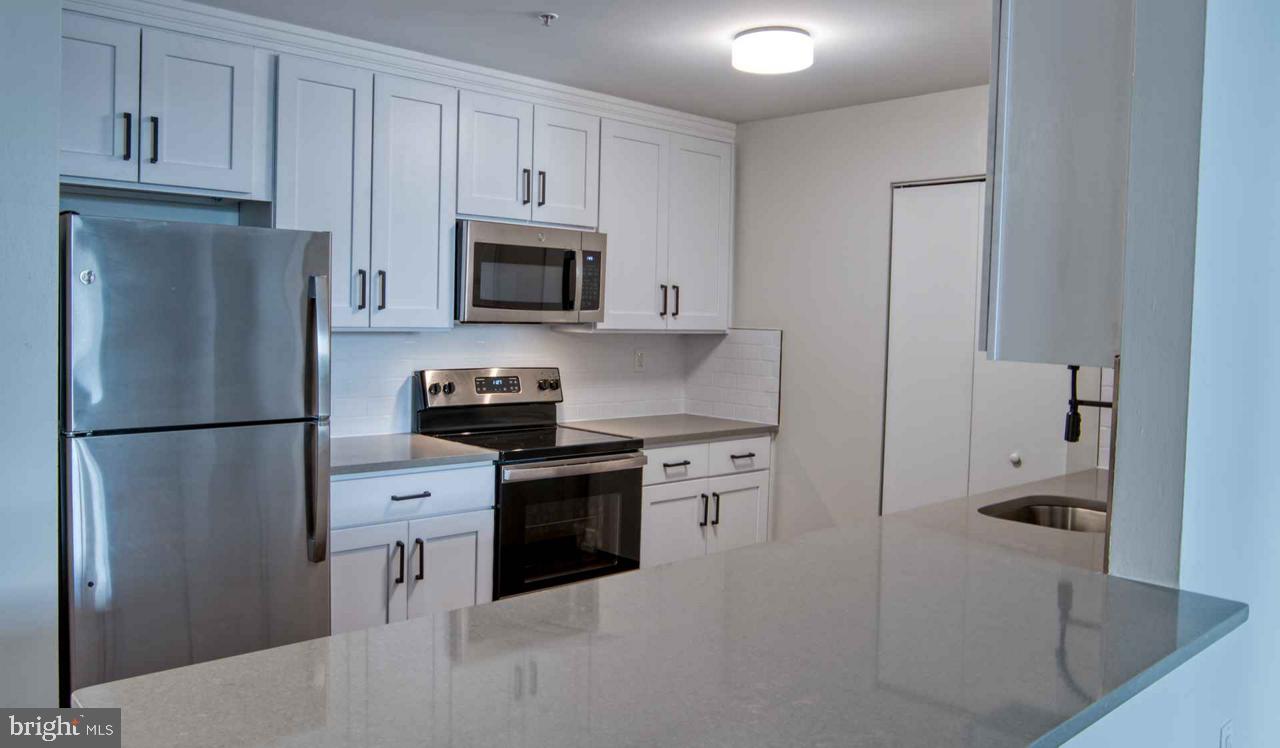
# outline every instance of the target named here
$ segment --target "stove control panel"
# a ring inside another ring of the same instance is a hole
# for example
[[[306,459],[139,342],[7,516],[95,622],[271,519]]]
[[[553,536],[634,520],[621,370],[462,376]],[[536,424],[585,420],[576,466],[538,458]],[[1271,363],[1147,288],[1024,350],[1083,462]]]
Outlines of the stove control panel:
[[[418,370],[415,375],[419,408],[493,405],[527,403],[554,403],[563,401],[560,373],[557,368],[518,367],[514,368],[459,369],[447,370]]]

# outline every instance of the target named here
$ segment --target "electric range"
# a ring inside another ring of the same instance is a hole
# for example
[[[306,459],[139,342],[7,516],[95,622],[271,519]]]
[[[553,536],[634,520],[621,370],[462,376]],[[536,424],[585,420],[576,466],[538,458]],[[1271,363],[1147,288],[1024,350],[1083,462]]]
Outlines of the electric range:
[[[417,371],[415,386],[415,432],[497,451],[494,599],[639,568],[642,469],[645,463],[641,440],[597,433],[557,424],[556,407],[563,399],[561,376],[557,368],[485,368]]]

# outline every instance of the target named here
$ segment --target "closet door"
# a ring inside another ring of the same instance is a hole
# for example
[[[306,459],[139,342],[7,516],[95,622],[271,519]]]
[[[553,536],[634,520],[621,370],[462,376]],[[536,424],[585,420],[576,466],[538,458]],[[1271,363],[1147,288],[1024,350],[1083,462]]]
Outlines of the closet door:
[[[886,514],[968,494],[973,376],[977,342],[976,325],[983,186],[978,182],[896,188],[893,197],[888,344],[882,489],[882,511]]]
[[[669,135],[664,131],[605,119],[602,126],[599,230],[607,235],[604,322],[597,326],[604,329],[645,330],[666,329],[669,309],[664,313],[664,289],[667,285]]]
[[[64,12],[62,30],[62,61],[59,154],[60,173],[64,175],[136,182],[138,178],[139,76],[141,30],[138,26],[71,12]]]
[[[275,222],[277,227],[332,232],[331,264],[332,324],[335,328],[365,328],[370,322],[370,223],[373,74],[365,70],[302,58],[280,56],[278,75]]]
[[[235,192],[250,192],[252,183],[254,72],[254,52],[251,47],[183,34],[147,28],[143,30],[141,76],[142,143],[141,182]]]
[[[375,327],[449,327],[453,316],[453,247],[456,157],[457,90],[445,86],[388,75],[377,75],[374,87],[371,252],[371,269],[373,274],[371,326]]]
[[[598,220],[600,135],[600,121],[598,117],[538,105],[534,113],[534,184],[535,198],[532,217],[535,221],[595,228]]]
[[[457,207],[459,213],[478,216],[525,220],[531,220],[534,187],[533,180],[533,128],[534,108],[531,103],[462,90],[459,102],[459,123]]]

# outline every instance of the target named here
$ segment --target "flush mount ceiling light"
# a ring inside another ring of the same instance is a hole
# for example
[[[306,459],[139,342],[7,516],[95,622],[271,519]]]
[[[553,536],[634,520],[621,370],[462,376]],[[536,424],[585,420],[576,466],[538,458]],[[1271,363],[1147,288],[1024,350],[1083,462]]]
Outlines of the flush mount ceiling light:
[[[732,66],[739,71],[757,74],[783,74],[805,69],[813,65],[814,51],[813,39],[808,32],[800,28],[781,26],[770,26],[744,30],[735,35],[732,44]]]

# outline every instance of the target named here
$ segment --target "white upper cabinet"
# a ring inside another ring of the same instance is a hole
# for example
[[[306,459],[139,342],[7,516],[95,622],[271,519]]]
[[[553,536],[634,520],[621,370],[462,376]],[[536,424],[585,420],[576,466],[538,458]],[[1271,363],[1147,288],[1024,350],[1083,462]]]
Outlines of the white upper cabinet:
[[[281,55],[278,71],[275,223],[276,227],[332,232],[331,265],[332,324],[336,328],[368,327],[370,318],[370,225],[373,74],[359,69],[309,59]]]
[[[672,290],[669,328],[677,330],[722,330],[728,327],[732,216],[732,146],[726,143],[672,134],[670,175],[669,244],[668,277]]]
[[[530,220],[532,214],[533,190],[533,134],[534,106],[530,103],[462,90],[459,105],[457,211],[463,214],[520,220]]]
[[[667,282],[669,160],[670,136],[664,131],[608,120],[602,123],[599,230],[607,235],[605,315],[600,328],[637,330],[666,329],[667,317],[662,312],[664,288]]]
[[[149,28],[143,29],[141,77],[141,112],[143,120],[141,182],[234,192],[250,192],[253,172],[254,51],[251,47]]]
[[[126,181],[138,181],[139,139],[139,71],[141,48],[141,27],[72,12],[64,12],[62,31],[62,70],[60,128],[60,172],[65,175]]]
[[[547,107],[537,106],[534,115],[534,162],[536,198],[533,204],[532,219],[539,222],[595,227],[598,221],[600,122],[598,117]]]
[[[606,270],[605,317],[601,329],[712,331],[727,329],[729,321],[733,194],[731,144],[606,120],[602,128],[600,230],[608,235]]]
[[[375,78],[373,111],[372,220],[371,268],[372,272],[371,326],[377,327],[449,327],[453,314],[453,247],[456,156],[457,89],[379,73]]]
[[[600,118],[507,98],[463,90],[459,104],[457,212],[464,215],[589,227],[594,228],[598,220]]]

